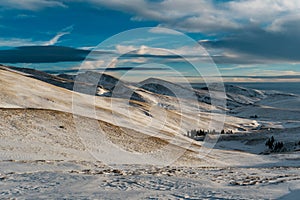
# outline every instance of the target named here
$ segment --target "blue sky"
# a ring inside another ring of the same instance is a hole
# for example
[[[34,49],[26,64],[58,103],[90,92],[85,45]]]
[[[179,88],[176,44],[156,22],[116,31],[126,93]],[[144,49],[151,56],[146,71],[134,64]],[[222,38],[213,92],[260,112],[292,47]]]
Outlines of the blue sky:
[[[186,76],[194,76],[193,68],[182,59],[165,54],[181,54],[190,58],[195,57],[195,46],[192,42],[188,48],[185,39],[180,38],[175,32],[166,30],[170,29],[178,31],[192,38],[195,42],[206,49],[223,76],[236,76],[236,81],[243,81],[237,76],[273,76],[292,75],[295,82],[295,76],[300,75],[300,13],[300,2],[296,0],[233,0],[229,1],[221,0],[193,0],[189,1],[173,0],[130,0],[126,1],[118,0],[105,1],[99,0],[89,0],[85,1],[77,0],[29,0],[25,1],[15,0],[0,0],[0,63],[24,67],[30,67],[45,70],[77,69],[91,50],[97,50],[97,55],[101,53],[100,61],[92,63],[94,58],[87,62],[87,66],[99,68],[104,68],[107,63],[105,59],[114,58],[116,54],[131,50],[130,56],[123,56],[116,61],[111,68],[134,67],[155,63],[171,66]],[[151,27],[147,33],[133,34],[108,46],[101,45],[97,47],[101,42],[121,32],[143,27]],[[152,65],[152,69],[160,69]],[[161,48],[168,51],[161,52]],[[201,67],[206,64],[202,61]],[[166,75],[170,74],[164,70]]]

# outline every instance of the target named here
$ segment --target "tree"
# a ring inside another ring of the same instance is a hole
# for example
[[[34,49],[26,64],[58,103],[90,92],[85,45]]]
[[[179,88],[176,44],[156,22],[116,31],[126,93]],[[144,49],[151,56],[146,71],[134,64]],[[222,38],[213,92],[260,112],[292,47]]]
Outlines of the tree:
[[[283,147],[283,142],[276,142],[274,146],[274,151],[276,152],[280,151]]]
[[[267,140],[265,144],[267,146],[268,146],[269,149],[273,149],[274,147],[274,142],[275,140],[273,136]]]
[[[273,144],[275,140],[273,136],[271,137],[271,141]]]

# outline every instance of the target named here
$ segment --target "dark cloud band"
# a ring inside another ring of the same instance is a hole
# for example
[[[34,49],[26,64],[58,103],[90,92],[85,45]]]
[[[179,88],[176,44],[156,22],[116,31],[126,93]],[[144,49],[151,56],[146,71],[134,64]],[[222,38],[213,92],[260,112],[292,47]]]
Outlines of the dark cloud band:
[[[25,47],[20,47],[12,49],[6,50],[0,50],[0,62],[3,63],[43,63],[66,62],[72,62],[81,61],[85,59],[86,57],[90,52],[91,51],[85,50],[77,49],[69,47],[55,46],[23,46]]]

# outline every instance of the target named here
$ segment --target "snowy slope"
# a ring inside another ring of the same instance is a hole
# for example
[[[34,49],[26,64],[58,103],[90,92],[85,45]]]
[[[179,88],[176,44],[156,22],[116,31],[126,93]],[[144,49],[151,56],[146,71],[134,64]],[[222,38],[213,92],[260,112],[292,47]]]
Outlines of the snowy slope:
[[[299,147],[294,144],[300,141],[299,129],[300,125],[299,97],[295,95],[255,90],[234,86],[225,86],[227,107],[219,107],[211,105],[209,91],[205,88],[198,90],[184,87],[158,79],[149,79],[137,84],[120,81],[113,77],[104,75],[96,85],[87,81],[79,82],[80,86],[92,86],[96,95],[89,95],[85,93],[73,92],[74,77],[66,76],[58,77],[34,70],[13,68],[0,66],[0,198],[26,198],[30,199],[38,197],[53,198],[67,198],[148,199],[199,199],[206,198],[229,199],[265,199],[288,198],[297,195],[300,188],[299,168],[300,164]],[[221,135],[214,149],[209,148],[209,143],[193,140],[185,136],[186,131],[193,129],[213,129],[222,123],[225,119],[225,129],[233,130],[233,134]],[[268,150],[264,143],[272,136],[286,145],[295,145],[289,152],[267,154]],[[99,74],[86,74],[86,76],[97,78]],[[116,84],[119,88],[115,92]]]

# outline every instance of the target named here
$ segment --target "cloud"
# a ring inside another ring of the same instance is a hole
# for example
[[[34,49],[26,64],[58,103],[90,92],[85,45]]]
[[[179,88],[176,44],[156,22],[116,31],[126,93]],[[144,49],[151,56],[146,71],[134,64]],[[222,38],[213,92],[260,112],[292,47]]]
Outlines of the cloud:
[[[68,34],[72,34],[71,33],[73,29],[73,25],[71,26],[69,26],[65,28],[56,34],[56,36],[55,36],[50,40],[44,43],[45,46],[54,45],[57,43],[58,43],[59,39],[63,36]]]
[[[68,47],[56,46],[25,46],[23,47],[19,47],[14,49],[4,50],[0,50],[0,63],[43,63],[66,62],[70,62],[83,61],[86,57],[89,52],[91,51],[77,49]]]
[[[61,37],[67,34],[70,34],[70,32],[61,32],[59,33],[54,37],[50,40],[44,43],[45,46],[54,45],[56,44]]]
[[[260,72],[261,72],[259,76],[254,74],[252,75],[225,75],[221,77],[228,78],[244,78],[261,79],[300,79],[300,73],[298,72],[292,71],[268,70],[260,70]],[[281,75],[278,75],[279,74]]]
[[[141,73],[140,74],[142,78],[142,75],[146,75],[144,74],[145,72],[143,71],[147,71],[147,75],[149,75],[151,73],[155,74],[159,73],[161,74],[162,72],[167,73],[165,72],[169,70],[167,68],[149,67],[127,67],[109,68],[102,67],[90,69],[91,68],[83,68],[79,66],[75,67],[71,68],[73,69],[51,70],[43,70],[44,72],[52,74],[71,73],[76,73],[79,71],[77,70],[88,71],[101,71],[110,72],[129,71],[134,71],[135,74]]]
[[[98,1],[91,1],[94,5],[99,6],[104,6],[108,8],[125,12],[133,14],[132,20],[142,21],[145,20],[157,21],[164,27],[170,28],[174,28],[180,30],[190,32],[194,32],[216,30],[220,30],[224,28],[229,29],[234,29],[239,27],[239,24],[231,20],[230,15],[223,9],[218,10],[214,4],[212,0],[190,0],[188,3],[184,1],[178,0],[151,1],[143,0],[138,0],[126,1],[116,0],[108,1],[100,0]]]
[[[97,60],[95,61],[86,61],[84,62],[80,65],[80,69],[92,69],[103,68],[107,67],[105,65],[105,61],[103,60]],[[74,69],[78,69],[79,67],[74,67]]]
[[[259,26],[267,26],[273,23],[274,20],[279,20],[289,15],[298,15],[300,7],[300,0],[242,0],[232,0],[228,1],[210,0],[189,0],[188,2],[180,0],[163,0],[159,1],[139,0],[132,0],[128,1],[118,0],[88,0],[84,2],[91,4],[94,8],[98,7],[102,9],[103,7],[128,13],[133,15],[132,20],[142,21],[144,20],[155,21],[159,23],[158,28],[152,30],[160,32],[165,30],[159,29],[159,27],[165,27],[179,30],[187,32],[204,32],[209,33],[234,31],[243,29],[255,24]],[[78,2],[78,0],[64,0],[60,1],[52,0],[28,0],[24,1],[16,0],[0,0],[0,6],[6,8],[15,9],[36,10],[51,7],[67,7],[69,4]]]
[[[191,33],[193,32],[211,34],[217,35],[218,40],[214,41],[202,42],[209,50],[215,62],[220,64],[225,63],[242,64],[265,63],[300,63],[300,57],[299,51],[300,43],[300,23],[299,25],[300,17],[299,13],[300,7],[300,0],[247,0],[241,1],[237,0],[227,1],[203,0],[192,0],[188,2],[177,0],[149,1],[145,0],[140,0],[126,1],[116,0],[108,1],[101,0],[93,1],[95,5],[104,6],[112,9],[134,14],[133,20],[149,20],[158,22],[159,26],[150,31],[162,33],[164,30],[159,27],[171,28]]]
[[[230,12],[235,13],[236,17],[234,18],[245,19],[249,19],[254,22],[262,23],[266,22],[270,22],[277,18],[282,17],[286,15],[292,14],[296,14],[299,12],[300,6],[300,2],[297,0],[266,0],[262,1],[258,0],[246,0],[244,1],[231,1],[227,3]]]
[[[137,0],[128,1],[116,0],[107,1],[105,0],[97,0],[99,1],[89,0],[96,6],[104,6],[108,8],[133,14],[135,16],[131,19],[140,21],[145,20],[158,21],[161,26],[180,30],[188,32],[201,32],[230,31],[239,30],[252,25],[253,24],[263,25],[272,23],[276,19],[290,15],[294,15],[298,13],[300,8],[300,4],[298,0],[266,0],[262,1],[258,0],[249,0],[239,1],[235,0],[229,1],[203,0],[191,0],[187,2],[180,0],[167,0],[159,1]]]
[[[54,45],[58,43],[60,38],[63,36],[71,33],[73,29],[73,25],[65,28],[58,32],[54,37],[47,41],[39,41],[41,40],[35,41],[30,38],[0,38],[0,46],[3,47],[11,47],[30,46],[47,46]]]
[[[220,56],[214,58],[215,62],[220,63],[232,63],[239,64],[248,62],[253,64],[256,63],[300,63],[300,53],[299,55],[300,40],[299,36],[300,32],[300,25],[295,25],[290,29],[278,32],[272,31],[263,30],[258,27],[253,27],[245,30],[241,32],[237,32],[233,35],[222,38],[218,40],[202,42],[199,43],[212,51],[218,49],[223,51],[223,54],[220,54]],[[295,23],[290,23],[289,21],[285,21],[285,24],[282,24],[282,26],[290,26]]]
[[[4,50],[0,50],[0,63],[43,63],[64,62],[68,62],[85,61],[84,65],[83,67],[87,69],[94,69],[104,67],[115,68],[117,64],[131,63],[142,64],[149,62],[150,59],[163,59],[166,61],[184,61],[184,56],[189,57],[199,57],[199,54],[192,54],[192,51],[189,51],[187,47],[183,47],[176,49],[150,48],[152,47],[144,46],[136,47],[131,45],[127,46],[117,45],[115,51],[94,50],[94,51],[83,49],[78,49],[69,47],[57,46],[43,46],[27,46],[17,47],[13,49]],[[24,44],[24,42],[31,43],[31,41],[17,40],[16,45],[20,44]],[[184,52],[190,54],[180,54]]]
[[[3,47],[12,47],[23,46],[27,46],[41,44],[43,43],[40,41],[35,41],[35,42],[31,39],[14,38],[0,38],[0,46]]]
[[[102,0],[94,1],[90,1],[94,6],[103,7],[133,14],[132,20],[142,21],[145,20],[156,21],[160,24],[150,31],[154,33],[161,33],[171,34],[161,27],[174,29],[190,33],[202,33],[215,35],[216,41],[200,42],[208,48],[215,62],[219,64],[227,63],[232,64],[274,63],[299,63],[300,59],[299,49],[300,45],[300,23],[299,25],[300,17],[299,13],[300,7],[300,0],[246,0],[242,1],[238,0],[225,1],[209,0],[191,0],[187,2],[179,0],[165,0],[159,1],[137,0],[128,1],[116,0],[108,1]]]
[[[181,35],[182,33],[175,31],[171,29],[164,28],[159,26],[155,27],[154,27],[149,30],[150,33],[164,34],[171,35]]]
[[[144,45],[139,46],[129,45],[116,45],[116,52],[119,54],[127,54],[124,56],[152,56],[150,55],[157,56],[164,56],[172,54],[170,49],[159,48],[155,48]]]
[[[43,41],[37,40],[39,41],[34,41],[33,39],[29,38],[0,38],[0,46],[3,47],[13,47],[30,46],[44,46],[55,45],[62,36],[67,34],[69,33],[58,33],[57,35],[50,40],[48,41]]]
[[[293,32],[298,31],[299,33],[300,29],[299,21],[300,19],[300,14],[295,14],[297,15],[292,14],[279,18],[275,19],[267,28],[268,31],[273,32],[278,32],[285,33],[293,31]]]
[[[13,9],[26,10],[30,10],[34,11],[46,8],[53,7],[67,7],[65,4],[60,1],[50,0],[10,0],[0,0],[0,6],[5,9]]]
[[[283,78],[290,79],[300,78],[300,72],[293,71],[289,70],[274,70],[266,69],[262,70],[260,69],[256,69],[260,71],[260,76],[257,77],[263,77],[283,79]],[[252,74],[256,74],[258,73],[254,73]]]
[[[173,58],[194,57],[198,57],[209,56],[205,49],[199,45],[191,46],[183,46],[176,48],[157,48],[149,46],[143,45],[138,46],[130,45],[116,45],[116,53],[120,54],[124,54],[124,57],[149,57]]]

